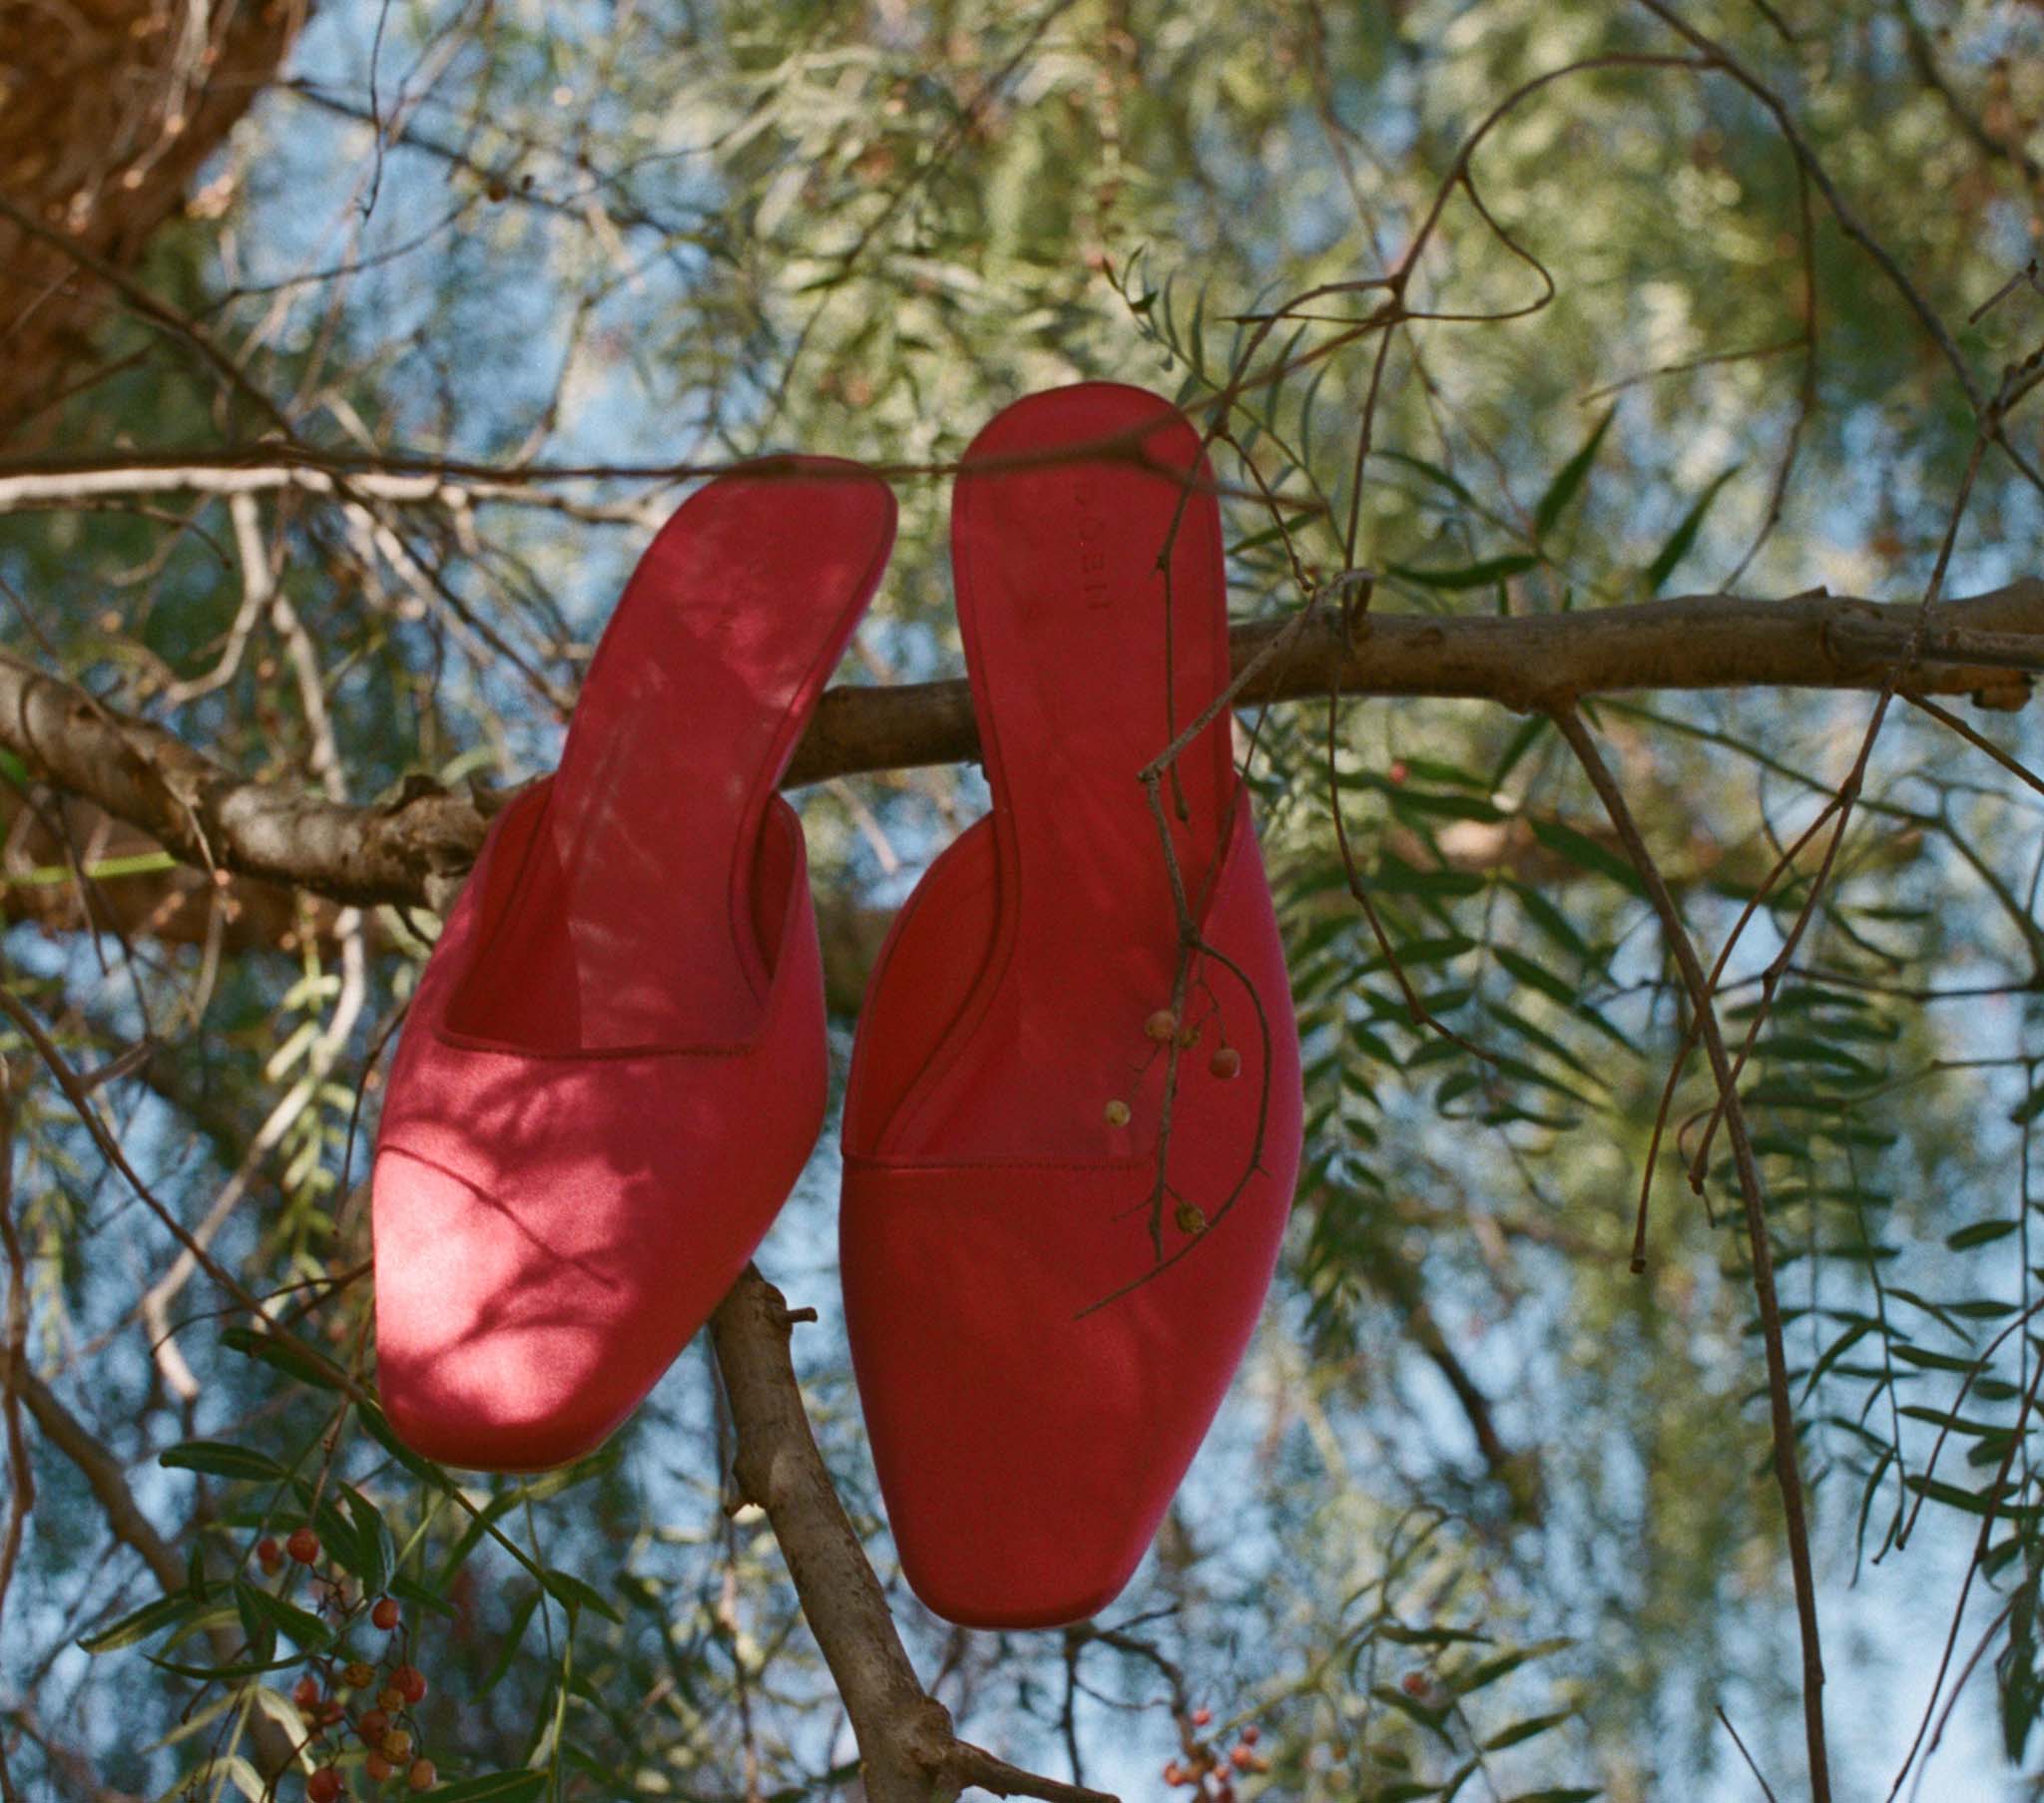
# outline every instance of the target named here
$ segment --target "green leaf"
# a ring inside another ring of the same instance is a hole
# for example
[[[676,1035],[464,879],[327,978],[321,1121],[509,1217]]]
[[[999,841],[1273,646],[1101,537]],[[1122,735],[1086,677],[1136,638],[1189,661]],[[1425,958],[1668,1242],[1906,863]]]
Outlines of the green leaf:
[[[1998,1519],[2035,1520],[2040,1512],[2038,1505],[2013,1506],[1995,1500],[1991,1491],[1977,1494],[1949,1484],[1912,1474],[1906,1481],[1906,1487],[1930,1500],[1970,1515],[1986,1517],[1991,1511]]]
[[[1228,549],[1228,556],[1237,557],[1283,538],[1319,516],[1316,508],[1296,511],[1287,519],[1283,519],[1231,545]]]
[[[1657,594],[1692,548],[1707,516],[1721,490],[1743,466],[1736,463],[1714,479],[1684,517],[1669,540],[1648,566],[1643,579],[1648,593]]]
[[[1448,1710],[1430,1708],[1416,1698],[1409,1695],[1399,1686],[1377,1685],[1370,1692],[1372,1697],[1394,1709],[1431,1733],[1452,1749],[1453,1739],[1446,1726]]]
[[[445,1617],[454,1618],[458,1612],[442,1594],[400,1572],[394,1574],[387,1587],[390,1594]]]
[[[1522,1720],[1502,1730],[1482,1743],[1482,1751],[1493,1752],[1532,1739],[1571,1719],[1573,1711],[1565,1710]]]
[[[543,1579],[549,1591],[570,1608],[587,1607],[613,1622],[622,1623],[622,1613],[611,1600],[584,1580],[572,1574],[557,1570],[547,1570]]]
[[[1509,878],[1507,884],[1533,922],[1545,935],[1586,965],[1595,962],[1591,947],[1582,938],[1565,914],[1548,898],[1537,890]]]
[[[1553,724],[1549,715],[1534,713],[1529,715],[1515,728],[1485,786],[1487,793],[1501,789],[1509,775],[1536,741]]]
[[[1408,940],[1394,944],[1392,948],[1397,964],[1407,970],[1422,968],[1449,962],[1476,949],[1476,942],[1464,935],[1451,933],[1443,936]],[[1389,968],[1390,960],[1379,953],[1357,964],[1354,974],[1361,976]]]
[[[1855,1322],[1824,1351],[1810,1371],[1803,1390],[1805,1401],[1821,1379],[1841,1357],[1871,1329],[1873,1322],[1862,1319]]]
[[[275,1662],[277,1630],[275,1623],[252,1600],[253,1586],[245,1582],[234,1584],[233,1599],[252,1663],[258,1667],[265,1667]]]
[[[164,1628],[189,1618],[200,1606],[197,1600],[185,1591],[157,1598],[95,1633],[81,1638],[78,1643],[83,1650],[95,1654],[118,1650],[147,1638]]]
[[[1432,481],[1470,507],[1479,507],[1476,498],[1467,487],[1444,468],[1408,453],[1389,449],[1379,449],[1372,454],[1378,459],[1408,468]]]
[[[1529,818],[1528,823],[1535,838],[1543,846],[1585,869],[1605,875],[1635,895],[1645,896],[1645,888],[1639,874],[1628,860],[1579,831],[1557,821]]]
[[[224,1763],[225,1769],[247,1803],[269,1803],[275,1792],[246,1757],[238,1753],[229,1754]]]
[[[1570,1637],[1559,1636],[1542,1640],[1499,1655],[1478,1665],[1457,1679],[1456,1688],[1459,1695],[1465,1697],[1505,1676],[1529,1662],[1564,1650],[1575,1643]]]
[[[1534,961],[1507,947],[1493,947],[1493,955],[1501,967],[1516,980],[1537,990],[1565,1008],[1573,1009],[1577,1001],[1577,986],[1545,969]]]
[[[293,1478],[291,1487],[319,1538],[326,1556],[352,1575],[362,1576],[367,1558],[354,1525],[341,1511],[330,1495],[317,1495],[312,1486],[302,1480]]]
[[[1462,591],[1486,586],[1533,568],[1539,560],[1533,554],[1511,553],[1452,570],[1434,570],[1394,564],[1386,566],[1388,573],[1424,587],[1452,591]]]
[[[169,1469],[188,1470],[208,1475],[252,1481],[280,1480],[288,1476],[283,1468],[264,1454],[226,1443],[206,1441],[192,1441],[173,1446],[160,1455],[158,1464]]]
[[[397,1554],[393,1535],[382,1515],[372,1502],[351,1486],[341,1486],[343,1499],[354,1529],[354,1535],[359,1551],[359,1564],[354,1569],[368,1591],[380,1591],[386,1588],[394,1572]]]
[[[426,1794],[445,1803],[527,1803],[543,1794],[550,1780],[547,1771],[502,1771],[474,1776],[439,1786]]]
[[[1615,416],[1615,405],[1597,422],[1586,441],[1562,468],[1536,507],[1534,517],[1535,538],[1542,538],[1555,525],[1587,477],[1602,441]]]
[[[238,1326],[225,1329],[220,1336],[222,1343],[246,1357],[264,1363],[297,1381],[328,1391],[338,1391],[341,1386],[335,1369],[304,1348],[271,1334]],[[316,1152],[318,1143],[315,1137],[311,1142]]]
[[[1972,1223],[1947,1235],[1945,1241],[1948,1248],[1955,1251],[1963,1250],[2000,1239],[2016,1231],[2019,1224],[2015,1219],[1990,1219]]]
[[[1436,1646],[1464,1643],[1485,1643],[1492,1637],[1476,1630],[1434,1626],[1414,1627],[1392,1622],[1381,1625],[1376,1631],[1377,1638],[1394,1643]]]
[[[142,1656],[151,1666],[176,1676],[207,1682],[234,1682],[243,1678],[302,1666],[305,1655],[294,1648],[282,1657],[270,1657],[218,1664],[187,1663],[145,1652]],[[265,1627],[262,1632],[273,1641],[273,1631]]]
[[[1490,824],[1498,822],[1506,817],[1494,803],[1480,796],[1445,793],[1386,784],[1386,792],[1394,813]]]
[[[2006,1436],[2010,1431],[2007,1426],[1962,1417],[1947,1411],[1934,1409],[1920,1405],[1903,1405],[1898,1411],[1903,1417],[1918,1420],[1965,1437]]]
[[[1484,878],[1473,872],[1446,870],[1422,870],[1387,852],[1367,877],[1365,885],[1371,894],[1409,894],[1449,900],[1462,898],[1480,893],[1485,885]]]
[[[235,1584],[236,1598],[246,1613],[267,1623],[288,1636],[294,1643],[307,1652],[322,1649],[332,1640],[332,1631],[319,1617],[256,1585],[245,1581]]]
[[[1894,1358],[1920,1368],[1942,1371],[1969,1376],[1976,1368],[1978,1360],[1958,1357],[1910,1345],[1897,1345],[1892,1348]]]

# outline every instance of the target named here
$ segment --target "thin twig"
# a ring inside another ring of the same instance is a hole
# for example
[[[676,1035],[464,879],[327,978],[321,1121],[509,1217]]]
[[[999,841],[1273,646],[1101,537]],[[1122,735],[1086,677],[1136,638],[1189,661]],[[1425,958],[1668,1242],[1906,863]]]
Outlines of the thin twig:
[[[1761,1789],[1768,1803],[1777,1803],[1776,1795],[1722,1705],[1717,1706],[1715,1712],[1734,1742]]]
[[[1831,1792],[1822,1701],[1824,1672],[1805,1505],[1764,1188],[1705,972],[1664,877],[1640,833],[1624,794],[1573,703],[1557,703],[1549,709],[1605,806],[1620,839],[1646,887],[1689,991],[1720,1093],[1739,1176],[1767,1365],[1775,1471],[1782,1502],[1801,1641],[1803,1714],[1813,1803],[1829,1803]]]

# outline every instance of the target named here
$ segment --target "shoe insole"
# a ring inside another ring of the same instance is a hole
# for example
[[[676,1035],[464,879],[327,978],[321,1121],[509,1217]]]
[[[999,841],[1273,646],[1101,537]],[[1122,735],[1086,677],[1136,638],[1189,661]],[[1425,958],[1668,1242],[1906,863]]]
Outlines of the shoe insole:
[[[864,1098],[865,1119],[890,1117],[873,1149],[890,1156],[1100,1158],[1155,1144],[1155,1120],[1111,1130],[1106,1105],[1155,1090],[1163,1052],[1144,1027],[1170,1004],[1179,961],[1178,919],[1159,830],[1139,774],[1225,686],[1229,674],[1225,575],[1218,514],[1196,430],[1160,397],[1119,384],[1091,383],[1033,396],[1005,410],[973,442],[955,490],[952,537],[957,603],[992,796],[992,931],[966,946],[963,922],[987,922],[983,837],[956,848],[937,883],[971,905],[958,912],[930,903],[905,922],[887,970],[948,971],[949,985],[917,978],[914,998],[889,998],[890,1014],[914,1013],[934,1049],[894,1109]],[[1226,709],[1184,750],[1161,790],[1179,868],[1196,913],[1221,846],[1236,787]]]
[[[756,1029],[771,970],[752,904],[762,819],[813,703],[877,581],[893,538],[894,502],[884,485],[852,464],[792,457],[716,479],[692,497],[660,533],[634,573],[590,667],[548,799],[515,856],[499,856],[483,920],[484,942],[446,1017],[450,1032],[534,1052],[581,1053],[744,1044]]]

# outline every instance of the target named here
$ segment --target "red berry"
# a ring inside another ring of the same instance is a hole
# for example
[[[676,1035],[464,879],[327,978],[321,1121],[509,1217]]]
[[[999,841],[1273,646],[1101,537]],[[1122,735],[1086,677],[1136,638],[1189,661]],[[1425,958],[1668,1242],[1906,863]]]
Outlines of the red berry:
[[[1216,1050],[1209,1062],[1209,1072],[1218,1079],[1230,1080],[1239,1074],[1242,1064],[1241,1054],[1235,1048],[1225,1046]]]
[[[1210,1724],[1213,1718],[1211,1707],[1202,1706],[1192,1711],[1191,1720],[1196,1727],[1204,1727]]]
[[[1388,780],[1395,785],[1401,785],[1407,781],[1409,774],[1408,765],[1402,760],[1394,760],[1389,766],[1387,772]]]
[[[321,1549],[318,1537],[309,1527],[300,1527],[292,1532],[285,1544],[289,1557],[300,1565],[309,1566],[318,1559]]]
[[[428,1790],[434,1785],[437,1775],[435,1766],[431,1759],[422,1757],[413,1762],[409,1770],[407,1782],[412,1790],[422,1792]]]
[[[1416,1670],[1407,1673],[1401,1680],[1401,1687],[1408,1696],[1421,1698],[1426,1695],[1430,1687],[1427,1676],[1422,1672]]]
[[[377,1601],[371,1611],[371,1620],[376,1627],[387,1632],[395,1630],[399,1624],[400,1612],[398,1605],[392,1598],[384,1597]]]
[[[306,1794],[311,1803],[333,1803],[339,1798],[342,1788],[341,1775],[337,1769],[329,1766],[314,1771],[306,1780]]]
[[[364,1772],[371,1781],[379,1783],[386,1781],[392,1776],[395,1769],[392,1763],[378,1751],[371,1751],[364,1760]]]
[[[311,1674],[301,1676],[293,1688],[292,1699],[301,1712],[309,1713],[317,1707],[321,1698],[321,1690],[318,1682]]]
[[[1161,1044],[1169,1042],[1176,1036],[1179,1026],[1176,1016],[1169,1010],[1158,1010],[1149,1017],[1146,1023],[1145,1031],[1148,1037]]]
[[[256,1553],[258,1564],[264,1573],[274,1573],[282,1562],[282,1554],[278,1543],[273,1537],[263,1536],[256,1542]]]
[[[1162,1776],[1164,1782],[1169,1786],[1177,1786],[1185,1782],[1186,1775],[1182,1767],[1175,1761],[1170,1761],[1163,1767]]]
[[[329,1725],[335,1724],[345,1719],[345,1706],[336,1698],[328,1698],[320,1707],[319,1715],[322,1723]]]
[[[398,1667],[391,1675],[392,1686],[398,1690],[406,1703],[415,1705],[423,1700],[428,1690],[427,1680],[416,1667],[406,1664]]]
[[[1245,1744],[1253,1747],[1258,1743],[1261,1737],[1261,1729],[1257,1724],[1251,1723],[1242,1727],[1240,1737]]]
[[[1239,1770],[1249,1770],[1257,1756],[1247,1745],[1237,1745],[1230,1754],[1231,1763]]]
[[[378,1708],[365,1711],[356,1721],[356,1732],[364,1744],[377,1747],[391,1728],[390,1716],[383,1710]]]

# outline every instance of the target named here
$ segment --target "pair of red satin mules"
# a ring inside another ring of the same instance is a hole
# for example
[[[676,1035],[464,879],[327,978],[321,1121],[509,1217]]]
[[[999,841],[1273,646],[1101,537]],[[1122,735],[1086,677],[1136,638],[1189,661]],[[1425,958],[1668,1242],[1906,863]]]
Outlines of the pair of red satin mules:
[[[1230,676],[1220,520],[1195,429],[1156,395],[1092,383],[1024,399],[993,420],[967,453],[953,503],[955,593],[994,807],[934,862],[896,921],[867,989],[844,1107],[841,1259],[852,1357],[875,1462],[906,1577],[935,1612],[969,1625],[1043,1626],[1086,1617],[1118,1594],[1147,1548],[1224,1395],[1269,1288],[1301,1141],[1298,1048],[1277,923],[1222,708],[1160,791],[1200,949],[1179,1011],[1180,919],[1141,769],[1219,695]],[[379,1386],[390,1423],[417,1451],[458,1467],[534,1471],[588,1454],[629,1415],[736,1279],[808,1158],[826,1108],[825,1012],[801,828],[775,787],[892,548],[893,497],[857,465],[788,458],[716,479],[685,504],[642,560],[593,660],[558,770],[499,815],[418,985],[384,1105],[373,1180]],[[1174,1040],[1177,1078],[1161,1204],[1156,1161]]]

